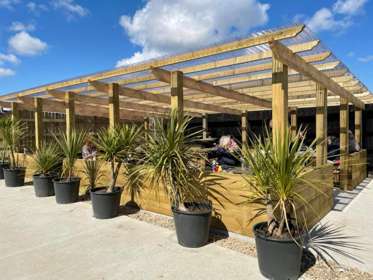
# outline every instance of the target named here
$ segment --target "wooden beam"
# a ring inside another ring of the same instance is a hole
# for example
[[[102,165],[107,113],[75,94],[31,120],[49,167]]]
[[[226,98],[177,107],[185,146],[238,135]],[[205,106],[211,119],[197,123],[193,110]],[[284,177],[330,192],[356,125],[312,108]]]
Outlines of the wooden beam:
[[[271,102],[247,95],[242,94],[238,92],[219,86],[215,86],[206,82],[202,81],[198,81],[193,79],[189,77],[183,77],[183,83],[184,87],[197,90],[203,92],[216,96],[224,97],[228,99],[232,99],[241,102],[255,105],[266,108],[271,108]],[[152,74],[159,80],[165,82],[170,83],[171,79],[171,73],[166,70],[158,68],[151,68]]]
[[[247,111],[243,111],[241,117],[241,135],[242,147],[244,147],[248,142],[248,118],[247,120],[248,113]]]
[[[207,114],[203,114],[202,117],[202,137],[203,139],[207,139],[208,137],[208,116]]]
[[[325,165],[327,161],[327,89],[322,86],[323,85],[316,84],[316,142],[316,166],[319,167]]]
[[[345,98],[340,98],[340,184],[343,189],[347,189],[349,181],[348,178],[348,164],[349,144],[349,138],[348,134],[349,126],[349,109],[348,100]]]
[[[355,141],[362,149],[362,110],[358,108],[355,108],[355,113],[354,117],[355,125]]]
[[[174,111],[174,110],[178,112],[179,117],[183,116],[184,105],[183,88],[183,73],[180,71],[172,71],[171,74],[170,82],[171,88],[171,110]]]
[[[272,80],[272,132],[274,144],[277,144],[278,139],[283,139],[285,132],[288,128],[288,67],[280,61],[273,57],[272,62],[273,66],[272,71],[273,75]]]
[[[12,96],[25,96],[45,91],[48,89],[56,89],[86,83],[89,81],[105,79],[126,74],[147,70],[150,66],[161,67],[167,65],[174,64],[195,59],[201,58],[250,47],[267,43],[271,40],[281,40],[287,38],[291,38],[303,31],[305,25],[297,25],[290,27],[271,32],[267,32],[261,35],[243,39],[191,52],[156,60],[147,61],[142,63],[99,73],[68,80],[34,88],[7,95],[0,97],[0,100],[4,100],[8,99]]]
[[[72,92],[66,92],[65,95],[65,107],[66,127],[66,133],[67,137],[69,137],[75,127],[75,112],[74,95],[76,95]]]
[[[171,97],[169,96],[159,94],[155,94],[144,91],[137,90],[130,88],[124,87],[120,87],[119,95],[125,97],[137,99],[170,105],[171,103]],[[213,112],[223,113],[236,115],[241,114],[239,110],[232,109],[216,105],[207,104],[203,103],[186,100],[184,100],[184,107],[188,108]],[[93,81],[89,83],[95,87],[97,91],[104,92],[108,92],[109,88],[107,83],[100,82],[96,81]]]
[[[109,86],[109,90],[108,94],[109,100],[109,126],[110,128],[114,128],[119,124],[120,120],[120,116],[119,97],[119,85],[116,83],[111,83]]]
[[[297,108],[293,108],[295,107],[291,108],[290,109],[290,121],[291,125],[290,127],[292,136],[295,137],[297,133]]]
[[[275,58],[281,61],[286,64],[293,69],[310,77],[316,82],[320,84],[335,94],[343,98],[352,103],[359,108],[364,109],[365,105],[364,103],[353,95],[324,74],[316,69],[315,66],[311,65],[304,61],[299,55],[295,54],[284,45],[276,41],[271,41],[269,44]]]
[[[34,107],[35,109],[34,114],[35,134],[35,145],[36,149],[40,149],[43,141],[43,99],[41,98],[34,98]]]

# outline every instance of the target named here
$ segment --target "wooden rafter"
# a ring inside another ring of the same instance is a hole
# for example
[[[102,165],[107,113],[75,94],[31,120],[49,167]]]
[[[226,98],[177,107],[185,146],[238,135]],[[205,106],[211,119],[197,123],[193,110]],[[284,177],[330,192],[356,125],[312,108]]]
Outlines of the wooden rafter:
[[[363,110],[366,104],[354,96],[323,73],[319,71],[313,66],[304,61],[299,55],[295,54],[285,46],[277,41],[270,41],[270,47],[274,56],[279,60],[293,69],[310,77],[316,82],[320,84],[337,95],[348,100],[350,102]]]

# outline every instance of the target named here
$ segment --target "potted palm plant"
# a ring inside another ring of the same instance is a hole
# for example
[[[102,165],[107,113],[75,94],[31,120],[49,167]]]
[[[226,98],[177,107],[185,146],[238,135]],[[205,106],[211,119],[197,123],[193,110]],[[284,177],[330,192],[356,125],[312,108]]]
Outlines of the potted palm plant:
[[[9,159],[8,152],[5,146],[3,141],[2,141],[0,149],[0,179],[4,179],[4,173],[3,169],[5,168],[9,168]],[[0,125],[1,127],[1,122]],[[1,128],[0,130],[1,132]]]
[[[68,135],[64,134],[54,136],[59,147],[64,157],[62,174],[61,178],[53,180],[54,189],[55,193],[56,201],[59,204],[73,203],[78,201],[79,197],[80,178],[75,176],[74,175],[74,166],[82,147],[87,134],[85,131],[78,132],[74,130]]]
[[[0,128],[4,143],[6,148],[9,152],[9,168],[3,168],[5,183],[5,185],[9,187],[16,187],[24,185],[25,177],[25,167],[21,166],[18,156],[17,151],[19,144],[19,142],[24,134],[25,130],[25,126],[20,120],[16,120],[9,117],[2,119]]]
[[[118,214],[120,204],[121,188],[116,185],[117,179],[122,165],[127,159],[136,146],[138,138],[141,131],[141,127],[137,127],[133,125],[124,125],[118,127],[101,130],[94,141],[98,151],[100,151],[99,157],[110,165],[110,171],[111,179],[109,185],[106,187],[97,188],[91,191],[91,198],[94,218],[105,219],[116,217]]]
[[[42,144],[40,148],[36,150],[36,151],[33,157],[34,162],[36,171],[33,177],[33,183],[36,197],[42,197],[53,196],[54,194],[53,180],[57,175],[57,169],[61,166],[62,158],[59,148],[53,142],[48,144]]]
[[[88,186],[86,192],[87,196],[92,191],[96,189],[96,185],[99,180],[103,177],[102,166],[102,162],[98,160],[94,159],[85,159],[84,162],[83,170],[82,171],[88,180]]]
[[[200,170],[199,162],[201,155],[192,146],[200,132],[188,133],[187,128],[191,119],[188,117],[182,117],[178,115],[176,111],[172,111],[169,119],[165,126],[159,119],[155,124],[155,132],[147,136],[147,141],[144,145],[144,155],[141,164],[136,168],[134,172],[142,175],[145,182],[157,191],[163,190],[168,195],[172,209],[178,242],[181,245],[187,247],[200,247],[206,244],[208,240],[212,208],[207,196],[208,191],[203,179],[204,173]]]

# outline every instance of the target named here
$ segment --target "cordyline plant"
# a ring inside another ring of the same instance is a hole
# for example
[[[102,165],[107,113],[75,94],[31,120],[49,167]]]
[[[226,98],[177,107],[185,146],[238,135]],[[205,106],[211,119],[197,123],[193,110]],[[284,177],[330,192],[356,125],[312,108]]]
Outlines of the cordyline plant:
[[[303,185],[325,195],[318,186],[324,183],[319,178],[306,179],[305,174],[313,168],[314,149],[316,140],[308,146],[304,146],[306,131],[301,129],[294,136],[289,130],[285,130],[283,137],[272,137],[267,130],[265,140],[257,137],[252,140],[249,147],[242,149],[243,159],[252,173],[245,178],[251,188],[247,196],[247,202],[261,205],[253,218],[266,214],[267,218],[267,225],[264,234],[277,239],[291,238],[300,246],[315,253],[330,266],[329,259],[336,261],[329,252],[337,253],[356,260],[346,249],[359,249],[358,244],[347,240],[352,237],[343,235],[342,228],[327,224],[318,224],[309,231],[303,213],[297,213],[297,209],[302,208],[318,215],[302,194],[299,185]]]
[[[57,170],[60,166],[62,162],[62,157],[61,152],[59,148],[55,143],[51,143],[45,144],[43,143],[40,148],[36,150],[34,155],[33,158],[36,169],[36,173],[42,175],[46,176]]]
[[[79,154],[81,151],[84,142],[88,134],[84,131],[78,131],[74,130],[68,135],[62,132],[62,135],[53,135],[56,141],[59,146],[64,157],[62,175],[67,181],[71,181],[73,177],[74,166]]]
[[[0,118],[0,132],[4,142],[5,148],[9,151],[10,161],[10,168],[12,169],[20,167],[18,162],[18,158],[16,155],[17,149],[19,145],[20,141],[26,130],[26,128],[23,122],[19,120],[12,119],[11,117]]]
[[[191,118],[187,117],[180,117],[176,111],[172,111],[169,119],[164,127],[162,120],[156,120],[154,133],[148,135],[147,140],[143,147],[144,155],[142,159],[142,163],[135,168],[134,172],[141,175],[145,181],[155,188],[156,192],[161,187],[168,196],[173,207],[185,210],[184,203],[189,202],[206,202],[208,190],[206,181],[198,164],[201,159],[201,154],[194,149],[192,144],[196,139],[200,132],[194,132],[188,133],[187,128]]]
[[[85,161],[84,159],[83,173],[88,179],[88,183],[89,183],[87,191],[93,191],[96,187],[96,183],[103,177],[102,166],[102,162],[96,159],[95,160],[91,159],[86,159]]]
[[[110,128],[102,130],[98,133],[97,137],[94,141],[97,148],[100,152],[100,158],[110,163],[111,173],[111,181],[109,187],[107,188],[107,192],[112,192],[116,184],[117,178],[119,174],[120,169],[124,161],[128,159],[130,154],[136,147],[137,142],[142,130],[142,127],[131,125],[127,124],[113,128]]]

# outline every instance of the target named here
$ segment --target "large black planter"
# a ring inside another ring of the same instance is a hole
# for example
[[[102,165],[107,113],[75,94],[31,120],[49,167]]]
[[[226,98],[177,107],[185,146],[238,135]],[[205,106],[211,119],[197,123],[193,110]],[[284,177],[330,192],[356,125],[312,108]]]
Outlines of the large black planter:
[[[205,205],[197,212],[181,211],[172,207],[172,209],[178,242],[181,246],[192,248],[196,248],[204,246],[208,242],[210,226],[211,218],[211,205]]]
[[[90,192],[91,202],[92,200],[93,214],[94,217],[100,219],[109,219],[117,216],[119,211],[120,204],[121,190],[119,187],[115,187],[112,192],[106,192],[106,188],[97,188]]]
[[[77,202],[79,200],[79,196],[80,178],[78,177],[73,177],[75,178],[70,178],[72,179],[68,181],[65,179],[53,180],[53,183],[56,201],[59,204],[65,204]]]
[[[300,274],[302,254],[302,248],[297,245],[292,239],[280,240],[267,237],[262,229],[266,228],[266,223],[257,223],[253,229],[255,236],[257,255],[260,271],[266,278],[279,280],[298,279]]]
[[[12,169],[8,168],[3,169],[4,173],[5,185],[8,187],[17,187],[24,186],[25,178],[25,170],[27,169],[19,167],[21,168],[16,168]]]
[[[53,180],[55,177],[54,175],[46,175],[36,174],[34,175],[33,176],[33,181],[34,189],[36,197],[45,197],[52,196],[54,195],[54,191]]]
[[[9,163],[7,162],[2,162],[1,160],[0,165],[0,179],[4,179],[4,173],[3,169],[8,168],[9,168]]]

